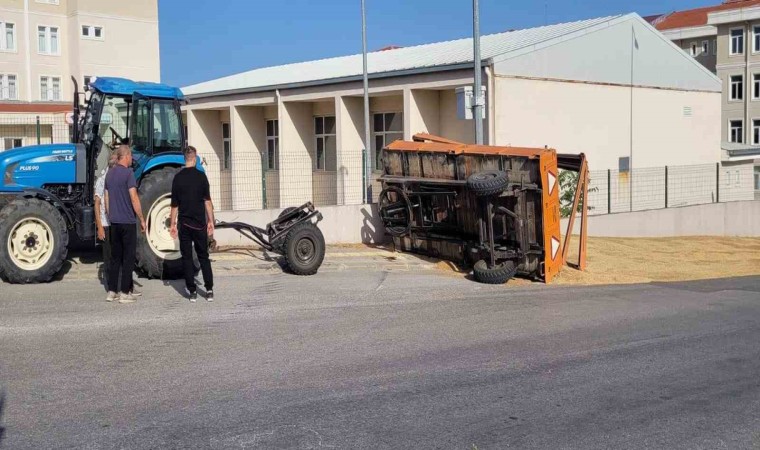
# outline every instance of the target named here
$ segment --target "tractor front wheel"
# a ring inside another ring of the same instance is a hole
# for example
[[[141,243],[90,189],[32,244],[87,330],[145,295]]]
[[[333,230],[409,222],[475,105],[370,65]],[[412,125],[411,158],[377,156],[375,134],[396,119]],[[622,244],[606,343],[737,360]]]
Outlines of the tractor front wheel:
[[[7,204],[0,212],[0,276],[9,283],[26,284],[48,282],[59,272],[66,258],[68,241],[69,236],[65,220],[59,211],[48,202],[38,199],[19,198]]]

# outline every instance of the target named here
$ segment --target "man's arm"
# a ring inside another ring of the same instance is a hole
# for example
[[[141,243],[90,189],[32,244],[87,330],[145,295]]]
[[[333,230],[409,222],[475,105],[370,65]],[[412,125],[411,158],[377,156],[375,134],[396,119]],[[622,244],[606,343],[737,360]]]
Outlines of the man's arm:
[[[108,190],[105,190],[104,195],[104,205],[107,218],[109,215],[109,195]]]
[[[105,233],[101,218],[101,200],[100,196],[96,195],[95,197],[94,208],[95,219],[97,231],[97,238],[102,241],[105,239]]]
[[[137,193],[137,188],[130,188],[129,191],[131,201],[133,209],[136,215],[140,222],[141,230],[144,234],[146,231],[146,225],[145,221],[143,217],[141,205],[139,197]]]
[[[209,236],[212,236],[214,232],[214,227],[215,219],[214,221],[213,202],[208,198],[205,202],[205,206],[207,218],[207,231]]]
[[[204,201],[206,213],[207,221],[207,232],[209,236],[212,236],[214,232],[214,225],[215,221],[214,219],[213,204],[211,199],[210,190],[210,186],[207,178],[204,173]]]
[[[178,235],[177,223],[178,215],[178,207],[176,206],[171,206],[171,210],[170,233],[171,236],[176,239]]]

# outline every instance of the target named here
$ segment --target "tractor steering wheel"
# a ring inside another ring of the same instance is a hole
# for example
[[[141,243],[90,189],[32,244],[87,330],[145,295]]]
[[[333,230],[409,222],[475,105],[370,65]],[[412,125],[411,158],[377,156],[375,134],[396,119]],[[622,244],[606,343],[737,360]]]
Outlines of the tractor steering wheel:
[[[111,126],[109,126],[109,129],[112,134],[112,136],[111,143],[108,145],[111,150],[115,150],[116,147],[124,143],[124,138]]]

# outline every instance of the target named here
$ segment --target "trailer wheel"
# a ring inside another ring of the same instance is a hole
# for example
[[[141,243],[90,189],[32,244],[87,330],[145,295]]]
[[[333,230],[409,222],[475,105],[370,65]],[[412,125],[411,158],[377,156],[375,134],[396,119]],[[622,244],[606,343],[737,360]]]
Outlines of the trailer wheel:
[[[170,217],[171,189],[174,176],[181,170],[176,167],[165,167],[152,172],[145,176],[141,182],[138,190],[144,217],[146,221],[146,234],[142,234],[138,228],[136,257],[138,268],[150,278],[171,279],[181,278],[183,271],[178,242],[170,236]]]
[[[513,261],[507,261],[490,268],[488,266],[485,260],[479,260],[474,266],[473,270],[476,281],[486,284],[503,284],[513,278],[517,272],[517,268]]]
[[[472,174],[467,180],[467,188],[477,196],[488,196],[501,194],[508,185],[508,177],[505,172],[496,170],[490,170]]]
[[[317,272],[323,261],[325,254],[325,243],[323,235],[321,231],[315,224],[306,222],[295,225],[287,234],[283,248],[285,260],[289,271],[297,275],[313,275]]]
[[[66,257],[69,236],[65,220],[59,211],[48,202],[37,199],[16,199],[5,206],[0,212],[0,274],[2,278],[11,283],[24,284],[49,282],[60,270]]]
[[[402,188],[395,186],[388,186],[379,194],[378,206],[379,214],[386,230],[389,234],[395,237],[400,237],[409,234],[411,230],[413,217],[412,205],[409,198]]]

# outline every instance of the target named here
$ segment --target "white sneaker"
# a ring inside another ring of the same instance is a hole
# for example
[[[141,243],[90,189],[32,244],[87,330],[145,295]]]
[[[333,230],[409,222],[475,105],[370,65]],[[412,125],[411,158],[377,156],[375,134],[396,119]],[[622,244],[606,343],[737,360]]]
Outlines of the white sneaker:
[[[142,297],[143,295],[144,294],[140,291],[134,288],[133,288],[131,292],[130,293],[133,297],[137,298],[138,297]]]
[[[108,302],[112,302],[118,299],[118,297],[119,297],[117,293],[112,291],[109,291],[107,295],[106,300]]]
[[[123,304],[130,303],[134,303],[136,300],[132,294],[128,293],[122,293],[119,298],[119,303]]]

